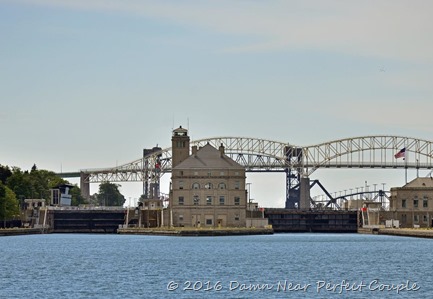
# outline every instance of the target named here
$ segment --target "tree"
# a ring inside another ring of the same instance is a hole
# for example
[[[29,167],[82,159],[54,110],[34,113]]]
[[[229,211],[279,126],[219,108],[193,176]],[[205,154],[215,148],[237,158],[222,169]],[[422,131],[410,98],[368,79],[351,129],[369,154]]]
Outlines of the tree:
[[[36,199],[38,197],[47,199],[51,197],[50,189],[52,189],[62,184],[69,184],[69,182],[61,178],[51,171],[45,170],[32,170],[29,175],[32,186],[32,190]]]
[[[1,181],[0,183],[0,217],[3,221],[12,219],[16,216],[19,215],[19,204],[13,191],[2,183]]]
[[[86,199],[81,195],[81,189],[77,186],[75,185],[70,191],[69,193],[72,195],[71,204],[73,206],[78,206],[78,205],[87,203]]]
[[[12,167],[12,170],[7,166],[0,165],[0,183],[8,187],[10,192],[14,193],[15,198],[19,198],[21,202],[25,198],[32,199],[38,198],[45,199],[49,204],[51,196],[51,189],[53,189],[60,185],[66,184],[70,184],[70,183],[57,175],[54,172],[37,168],[36,164],[34,164],[30,171],[23,171],[18,167]],[[76,186],[69,191],[72,196],[71,205],[77,205],[86,203],[86,199],[81,196],[81,191],[79,187]]]
[[[17,167],[13,167],[12,170],[12,175],[8,177],[7,181],[6,179],[6,184],[16,195],[17,196],[25,198],[33,198],[33,190],[32,185],[29,174],[30,173],[21,171],[21,169]]]
[[[15,194],[19,199],[30,198],[42,198],[50,202],[51,192],[50,190],[64,184],[70,184],[68,181],[61,178],[52,171],[38,169],[34,164],[30,172],[24,171],[17,167],[13,167],[11,174],[6,180],[6,184]],[[82,204],[86,202],[80,193],[80,188],[77,186],[71,189],[72,200],[71,205],[77,205]]]
[[[17,167],[12,168],[12,175],[8,177],[6,181],[6,185],[19,197],[28,198],[42,198],[47,199],[51,197],[50,189],[51,189],[61,184],[68,184],[68,181],[65,180],[56,175],[54,172],[46,170],[37,170],[35,164],[30,172],[24,171]]]
[[[97,197],[100,205],[109,206],[123,206],[126,200],[124,196],[120,193],[118,189],[121,185],[108,182],[105,182],[100,184],[99,189],[99,193]]]
[[[0,163],[0,182],[3,182],[1,183],[6,184],[6,182],[7,178],[11,176],[13,174],[8,166],[2,166]]]

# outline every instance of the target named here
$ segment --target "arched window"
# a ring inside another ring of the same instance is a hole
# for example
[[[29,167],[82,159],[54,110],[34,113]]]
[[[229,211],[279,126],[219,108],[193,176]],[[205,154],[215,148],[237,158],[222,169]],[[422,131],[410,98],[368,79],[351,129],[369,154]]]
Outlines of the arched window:
[[[205,184],[205,189],[212,189],[213,188],[212,183],[209,182]]]
[[[200,184],[196,182],[192,184],[192,189],[199,189],[200,188]]]
[[[222,182],[220,183],[219,184],[218,188],[221,189],[226,189],[226,184]]]

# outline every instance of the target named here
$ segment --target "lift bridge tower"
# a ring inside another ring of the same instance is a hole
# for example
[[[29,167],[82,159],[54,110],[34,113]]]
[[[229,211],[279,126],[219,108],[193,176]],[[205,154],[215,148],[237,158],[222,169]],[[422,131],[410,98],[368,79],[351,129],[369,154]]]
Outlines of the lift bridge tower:
[[[156,146],[151,149],[143,149],[143,161],[144,163],[143,167],[144,171],[143,177],[147,179],[143,179],[143,191],[144,199],[155,199],[159,197],[160,192],[161,160],[160,162],[161,154],[156,159],[155,165],[149,165],[149,159],[145,158],[157,152],[161,151],[161,148]],[[153,173],[150,169],[154,167],[156,169]]]
[[[285,146],[285,152],[286,160],[287,164],[291,166],[285,169],[286,175],[286,198],[285,209],[293,209],[308,210],[310,207],[310,180],[308,176],[304,175],[303,154],[303,148],[299,147]]]
[[[147,158],[163,150],[159,147],[155,147],[151,149],[143,149],[143,159],[144,163],[143,167],[144,171],[144,178],[146,178],[143,182],[143,193],[146,199],[153,199],[158,198],[160,191],[160,180],[162,165],[162,154],[158,154],[156,160],[148,159]],[[181,126],[173,131],[172,140],[172,156],[171,160],[172,168],[176,166],[189,157],[190,138],[188,135],[188,131]],[[149,165],[150,161],[154,161],[155,165]]]

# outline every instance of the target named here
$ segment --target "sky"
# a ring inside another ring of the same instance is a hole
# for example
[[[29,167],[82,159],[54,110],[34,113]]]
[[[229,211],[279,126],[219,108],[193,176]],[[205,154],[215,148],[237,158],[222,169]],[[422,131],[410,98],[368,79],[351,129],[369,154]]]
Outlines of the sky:
[[[0,0],[0,164],[28,170],[35,164],[38,168],[61,172],[77,171],[81,169],[112,167],[140,159],[143,148],[171,147],[171,129],[181,126],[187,127],[192,139],[226,136],[261,138],[305,146],[344,138],[371,135],[393,135],[432,140],[433,79],[433,2],[428,0],[309,1],[279,0],[182,1],[110,0]],[[332,192],[369,185],[386,183],[386,188],[403,184],[405,177],[403,171],[319,170],[311,178],[318,179]],[[285,177],[281,174],[246,174],[252,197],[265,207],[284,207]],[[121,193],[132,202],[141,195],[142,183],[120,183]],[[164,175],[161,190],[168,193],[169,176]],[[98,192],[98,186],[91,185],[91,193]]]

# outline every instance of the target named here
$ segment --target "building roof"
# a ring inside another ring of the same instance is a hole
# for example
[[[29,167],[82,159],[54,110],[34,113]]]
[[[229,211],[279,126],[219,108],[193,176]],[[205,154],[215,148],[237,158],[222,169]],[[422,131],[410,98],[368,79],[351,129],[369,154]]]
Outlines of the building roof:
[[[188,130],[183,128],[182,127],[181,125],[179,128],[173,130],[173,135],[176,136],[187,136],[187,134]]]
[[[418,177],[413,180],[405,185],[404,188],[433,188],[433,178],[429,177]]]
[[[244,169],[244,167],[226,155],[221,153],[220,151],[209,144],[206,145],[197,150],[196,154],[190,156],[175,167],[173,169],[225,169],[229,168],[234,169]]]

